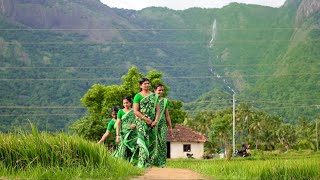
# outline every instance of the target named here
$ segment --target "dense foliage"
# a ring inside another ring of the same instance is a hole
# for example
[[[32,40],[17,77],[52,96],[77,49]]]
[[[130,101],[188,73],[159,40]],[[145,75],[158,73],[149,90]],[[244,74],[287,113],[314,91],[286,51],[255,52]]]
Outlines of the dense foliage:
[[[237,102],[248,103],[267,112],[279,115],[287,122],[295,122],[301,115],[311,120],[318,116],[319,98],[319,62],[319,12],[311,14],[300,22],[296,22],[297,10],[300,4],[290,0],[282,8],[274,8],[233,3],[221,9],[207,9],[193,8],[182,11],[176,11],[165,8],[148,8],[138,11],[109,8],[97,1],[81,0],[83,1],[61,1],[46,3],[42,1],[4,1],[5,11],[0,11],[0,83],[1,103],[0,130],[6,132],[16,126],[25,126],[29,120],[38,125],[39,129],[52,131],[65,129],[76,120],[86,115],[86,108],[82,107],[80,99],[95,84],[106,86],[121,84],[121,78],[134,64],[142,74],[155,69],[163,75],[163,79],[170,88],[169,98],[187,103],[185,109],[192,113],[202,110],[221,110],[231,105],[232,89],[237,93]],[[107,108],[100,112],[105,113]],[[215,20],[216,26],[212,27]],[[215,37],[211,36],[215,31]]]
[[[107,125],[111,117],[110,110],[113,106],[122,107],[122,101],[123,97],[128,96],[133,99],[134,95],[140,91],[139,81],[142,77],[146,77],[150,80],[152,92],[154,86],[160,83],[164,85],[166,94],[169,94],[169,89],[166,85],[162,80],[162,74],[156,71],[157,70],[149,71],[147,75],[143,76],[143,74],[138,72],[137,68],[133,66],[128,72],[128,74],[122,77],[123,83],[119,85],[112,85],[108,86],[100,84],[94,84],[83,97],[81,100],[84,106],[88,109],[89,115],[82,118],[74,123],[71,127],[78,135],[87,139],[96,141],[99,140],[104,133]],[[169,108],[171,120],[173,125],[177,123],[182,123],[186,117],[186,113],[182,109],[182,103],[179,101],[169,100]],[[114,139],[112,137],[107,140],[109,146],[115,143]]]
[[[235,116],[235,135],[236,149],[240,149],[242,144],[250,144],[252,149],[257,149],[267,151],[277,150],[282,152],[286,152],[290,149],[301,150],[307,150],[305,149],[316,151],[320,144],[317,145],[317,136],[316,123],[318,123],[319,119],[307,119],[301,117],[297,119],[296,123],[286,123],[280,116],[273,115],[261,110],[253,108],[247,104],[240,104],[236,107]],[[208,137],[208,141],[205,145],[207,155],[208,154],[218,152],[225,148],[228,153],[232,153],[231,149],[233,137],[233,113],[231,108],[218,111],[203,111],[196,114],[194,118],[188,119],[185,123],[190,127],[198,131],[203,133]]]

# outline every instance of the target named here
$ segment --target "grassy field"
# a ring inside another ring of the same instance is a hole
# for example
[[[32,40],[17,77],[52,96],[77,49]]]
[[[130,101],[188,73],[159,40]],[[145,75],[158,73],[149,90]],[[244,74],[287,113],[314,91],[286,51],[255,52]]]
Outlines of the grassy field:
[[[123,160],[113,158],[104,146],[86,141],[76,136],[71,136],[61,133],[54,134],[40,133],[34,129],[29,133],[22,132],[18,133],[4,134],[0,133],[0,179],[6,178],[19,179],[126,179],[143,174],[143,170],[133,166]]]
[[[5,134],[0,133],[0,179],[4,179],[8,178],[13,179],[127,179],[144,174],[143,170],[133,166],[126,161],[113,158],[104,146],[86,141],[77,136],[69,136],[63,133],[50,134],[43,132],[39,132],[33,128],[31,132],[21,132]],[[199,160],[193,159],[186,159],[168,160],[168,167],[179,168],[188,168],[200,173],[206,177],[214,179],[316,179],[320,179],[320,154],[309,151],[300,152],[298,151],[292,151],[288,153],[253,151],[251,157],[243,158],[233,158],[229,161],[222,159]]]
[[[200,160],[190,159],[186,159],[170,160],[168,163],[168,167],[181,168],[188,168],[200,173],[206,177],[216,179],[278,179],[320,179],[320,154],[316,154],[292,152],[287,154],[269,153],[260,153],[255,155],[255,157],[243,158],[234,158],[229,161],[222,159]]]

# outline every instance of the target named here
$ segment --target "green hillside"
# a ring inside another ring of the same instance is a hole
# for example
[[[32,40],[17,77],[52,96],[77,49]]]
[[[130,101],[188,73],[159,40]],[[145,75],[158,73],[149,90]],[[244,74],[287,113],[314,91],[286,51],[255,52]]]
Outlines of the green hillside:
[[[97,1],[82,0],[46,2],[41,0],[27,1],[14,1],[4,0],[4,5],[0,12],[0,71],[1,95],[0,112],[1,131],[7,131],[11,125],[22,125],[29,120],[38,122],[40,129],[56,130],[63,129],[86,113],[86,109],[81,106],[80,99],[94,83],[119,84],[122,76],[135,64],[141,73],[156,69],[162,73],[167,84],[170,88],[169,98],[185,102],[185,108],[191,112],[207,109],[214,110],[230,106],[232,97],[229,86],[237,92],[237,102],[248,102],[255,107],[278,113],[292,121],[299,116],[315,117],[316,110],[314,104],[319,104],[319,91],[318,57],[319,16],[316,12],[310,16],[305,17],[304,23],[298,23],[296,18],[299,13],[299,1],[289,1],[282,8],[274,8],[233,3],[221,9],[208,9],[194,8],[182,11],[176,11],[165,8],[148,8],[138,11],[110,8]],[[216,36],[210,47],[214,21],[216,21]],[[300,104],[308,106],[301,110]]]
[[[320,85],[320,76],[319,72],[320,66],[319,60],[320,54],[319,50],[320,46],[319,38],[320,33],[319,26],[320,13],[318,12],[308,19],[303,23],[296,25],[298,26],[293,35],[288,48],[284,51],[283,56],[278,58],[277,61],[280,64],[287,64],[278,68],[273,72],[274,76],[269,77],[264,81],[259,81],[255,87],[250,90],[247,90],[245,95],[256,97],[257,102],[264,100],[264,103],[259,103],[262,109],[264,105],[268,111],[269,107],[280,115],[287,118],[290,121],[296,121],[297,117],[301,116],[314,117],[318,116],[320,100],[319,101],[320,91],[319,93]],[[289,74],[289,76],[284,76],[285,74]]]

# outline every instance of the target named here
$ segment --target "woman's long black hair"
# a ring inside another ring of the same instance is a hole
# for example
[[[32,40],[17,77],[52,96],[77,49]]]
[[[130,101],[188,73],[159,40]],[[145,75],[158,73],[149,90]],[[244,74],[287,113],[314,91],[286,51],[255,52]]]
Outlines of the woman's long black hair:
[[[158,83],[158,84],[154,86],[154,91],[157,90],[158,87],[164,87],[164,85],[160,83]]]
[[[110,111],[112,114],[113,111],[118,112],[119,110],[120,109],[116,106],[113,106]]]
[[[141,85],[145,82],[148,81],[150,83],[149,79],[147,78],[141,78],[139,82],[140,86]],[[142,90],[142,88],[140,88],[140,93]]]

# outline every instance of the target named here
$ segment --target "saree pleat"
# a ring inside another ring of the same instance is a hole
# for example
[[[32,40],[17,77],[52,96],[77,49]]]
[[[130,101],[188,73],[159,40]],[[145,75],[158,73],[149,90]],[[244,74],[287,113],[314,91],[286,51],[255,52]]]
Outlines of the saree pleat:
[[[133,110],[128,111],[130,112],[125,113],[121,119],[120,138],[121,140],[117,148],[113,154],[116,157],[122,158],[127,160],[134,164],[136,164],[134,157],[136,153],[137,149],[137,133],[136,129],[130,129],[130,125],[132,124],[136,124],[136,122],[135,115]]]
[[[138,167],[143,168],[147,167],[147,166],[151,165],[150,158],[150,154],[154,153],[156,145],[155,144],[155,134],[152,128],[146,124],[143,120],[142,120],[138,118],[136,119],[137,127],[137,137],[138,153],[136,153],[138,161],[137,163]],[[147,96],[143,98],[140,102],[139,107],[140,105],[140,111],[144,116],[153,120],[155,119],[156,112],[155,112],[157,101],[158,103],[158,95],[152,93]]]
[[[160,110],[160,116],[159,121],[157,125],[154,129],[153,134],[154,132],[155,142],[155,146],[154,151],[150,159],[151,159],[151,164],[157,166],[164,167],[166,166],[167,148],[167,144],[166,140],[167,134],[167,129],[165,113],[165,107],[167,103],[167,99],[163,98],[159,100]]]

